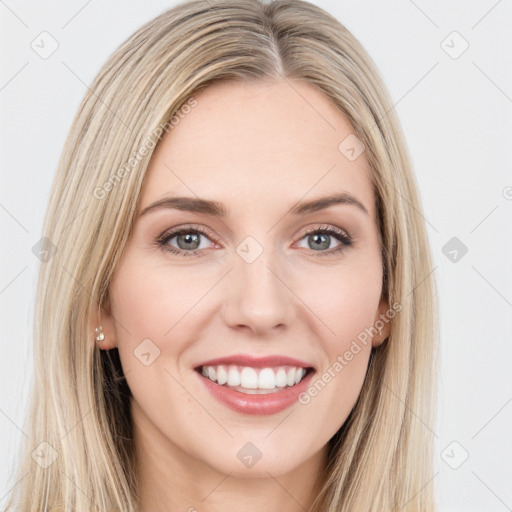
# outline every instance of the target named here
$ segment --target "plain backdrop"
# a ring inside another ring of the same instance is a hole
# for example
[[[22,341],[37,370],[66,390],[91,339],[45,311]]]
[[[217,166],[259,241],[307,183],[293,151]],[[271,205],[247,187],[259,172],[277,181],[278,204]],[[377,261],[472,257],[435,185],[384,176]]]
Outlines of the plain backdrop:
[[[440,512],[500,512],[512,509],[512,201],[512,30],[512,1],[373,0],[316,0],[312,2],[334,15],[362,42],[383,76],[404,129],[421,194],[434,260],[433,273],[438,284],[441,320],[441,360],[438,422],[429,426],[436,434],[436,471],[425,485],[435,485]],[[1,159],[0,210],[1,242],[0,285],[1,350],[0,355],[0,506],[5,504],[7,491],[16,484],[10,472],[23,434],[22,425],[33,364],[31,328],[38,261],[31,249],[41,237],[42,222],[59,156],[79,103],[106,58],[139,26],[176,4],[171,1],[72,0],[66,2],[0,1],[0,33],[1,41],[0,98]],[[45,59],[33,49],[43,31],[59,44],[55,52]]]

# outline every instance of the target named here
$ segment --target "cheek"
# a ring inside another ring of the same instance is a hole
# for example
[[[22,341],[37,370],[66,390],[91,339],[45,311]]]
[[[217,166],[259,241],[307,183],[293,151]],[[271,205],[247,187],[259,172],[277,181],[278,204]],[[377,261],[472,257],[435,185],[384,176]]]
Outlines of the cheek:
[[[315,377],[302,403],[306,405],[310,403],[318,418],[319,429],[334,432],[341,426],[349,414],[357,400],[363,384],[371,351],[371,327],[375,325],[381,293],[381,274],[377,259],[373,259],[372,264],[368,261],[362,261],[357,265],[341,267],[316,281],[308,295],[308,304],[322,325],[318,330],[318,340],[326,357],[320,370]]]
[[[197,301],[198,290],[191,286],[186,274],[178,270],[169,273],[169,269],[160,269],[143,262],[139,263],[127,260],[119,270],[111,286],[113,301],[113,313],[118,321],[129,331],[117,330],[124,342],[128,337],[132,343],[140,342],[143,338],[152,337],[162,340],[187,313],[187,309]]]
[[[191,334],[187,312],[198,299],[197,294],[178,271],[171,274],[143,261],[127,258],[120,266],[111,284],[112,312],[116,322],[116,337],[124,372],[128,380],[135,388],[140,379],[148,379],[143,382],[145,388],[160,384],[151,381],[160,369],[174,367],[185,349]],[[183,331],[188,331],[187,337]]]
[[[183,272],[178,271],[173,272],[165,271],[138,258],[129,256],[122,261],[110,286],[112,301],[112,313],[116,322],[116,337],[124,374],[136,402],[153,421],[162,425],[171,425],[176,417],[186,415],[189,409],[193,410],[190,397],[177,382],[183,382],[183,376],[180,372],[179,361],[195,333],[190,330],[195,328],[187,314],[193,304],[197,302],[198,291],[186,286],[190,281]]]
[[[322,330],[323,335],[319,337],[325,344],[324,350],[329,354],[331,360],[344,351],[350,346],[350,342],[367,329],[374,325],[381,296],[381,286],[382,274],[378,259],[373,258],[371,261],[361,260],[358,264],[342,266],[316,276],[313,284],[303,291],[303,297],[307,297],[307,304],[324,326]]]

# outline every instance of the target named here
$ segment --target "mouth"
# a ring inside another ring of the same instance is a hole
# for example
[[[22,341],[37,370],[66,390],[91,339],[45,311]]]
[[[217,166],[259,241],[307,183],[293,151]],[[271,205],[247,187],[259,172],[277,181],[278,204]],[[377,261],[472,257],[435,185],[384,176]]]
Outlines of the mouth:
[[[193,369],[205,379],[221,387],[226,388],[232,391],[249,395],[264,395],[276,393],[295,387],[312,375],[315,371],[313,367],[308,367],[285,365],[270,367],[260,368],[230,364],[222,364],[218,365],[202,365]]]
[[[290,366],[268,367],[261,368],[232,365],[202,365],[194,369],[200,380],[210,395],[222,405],[239,414],[260,416],[276,414],[283,411],[299,402],[301,394],[306,392],[311,383],[315,371],[313,367]]]

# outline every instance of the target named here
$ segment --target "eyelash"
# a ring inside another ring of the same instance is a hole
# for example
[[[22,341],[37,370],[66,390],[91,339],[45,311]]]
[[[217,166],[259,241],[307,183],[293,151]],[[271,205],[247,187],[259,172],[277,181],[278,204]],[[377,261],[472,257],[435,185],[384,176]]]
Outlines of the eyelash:
[[[198,227],[184,227],[169,231],[160,236],[156,241],[158,247],[167,252],[186,257],[195,256],[206,249],[198,249],[191,251],[186,251],[178,249],[167,244],[171,239],[179,235],[193,233],[200,234],[218,243],[218,240],[203,229]],[[330,226],[322,226],[314,228],[308,228],[299,240],[301,240],[307,236],[313,234],[326,234],[335,237],[342,244],[333,250],[323,251],[319,251],[313,256],[318,256],[322,257],[340,253],[353,245],[353,241],[347,233],[341,229]]]

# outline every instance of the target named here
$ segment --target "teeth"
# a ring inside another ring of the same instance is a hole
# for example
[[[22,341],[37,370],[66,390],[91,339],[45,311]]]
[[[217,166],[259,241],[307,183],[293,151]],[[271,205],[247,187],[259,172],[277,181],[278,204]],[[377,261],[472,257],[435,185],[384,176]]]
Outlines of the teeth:
[[[288,370],[287,377],[287,382],[286,382],[288,386],[291,386],[295,384],[295,368],[291,368]]]
[[[234,367],[230,367],[228,371],[228,376],[227,385],[230,386],[240,386],[241,382],[240,378],[240,374],[238,370]]]
[[[217,381],[219,385],[221,385],[225,384],[228,380],[228,374],[224,367],[223,366],[219,366],[217,370]]]
[[[258,378],[258,389],[272,389],[276,387],[276,375],[272,369],[268,368],[265,368],[260,371]],[[242,379],[242,383],[244,382]],[[242,386],[245,387],[247,386]]]
[[[258,375],[255,369],[248,367],[244,367],[240,374],[240,385],[245,388],[250,389],[258,389]]]
[[[279,368],[277,372],[276,371],[275,383],[277,387],[285,387],[287,384],[287,374],[284,368]]]
[[[216,366],[203,366],[201,370],[203,376],[221,385],[248,390],[278,390],[277,388],[289,387],[299,383],[305,375],[307,369],[296,367],[282,366],[284,367],[258,369],[250,367],[243,367],[232,365],[227,366],[223,365]]]

